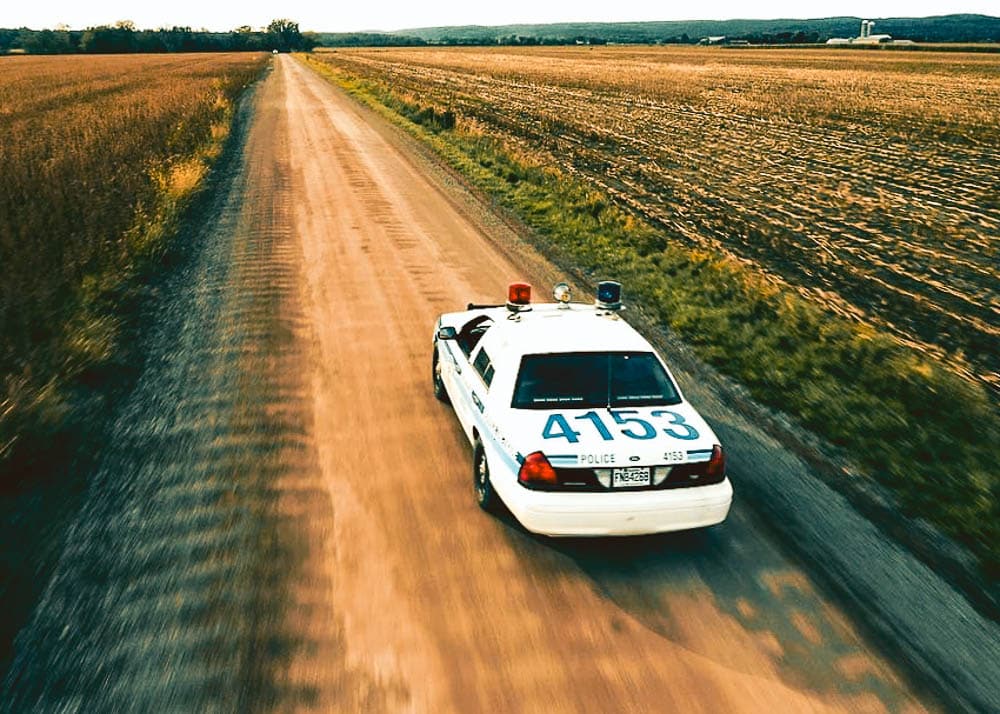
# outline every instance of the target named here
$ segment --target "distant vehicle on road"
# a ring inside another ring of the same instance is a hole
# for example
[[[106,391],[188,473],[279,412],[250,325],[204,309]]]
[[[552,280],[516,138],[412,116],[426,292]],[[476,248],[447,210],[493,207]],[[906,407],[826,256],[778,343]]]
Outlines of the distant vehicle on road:
[[[571,303],[569,287],[561,282],[554,290],[555,303],[532,305],[527,283],[510,284],[506,305],[468,305],[468,310],[441,315],[433,333],[432,384],[437,398],[451,404],[473,448],[473,486],[479,506],[490,511],[502,501],[527,530],[553,536],[646,534],[710,526],[726,520],[733,494],[720,441],[697,411],[686,401],[661,357],[621,316],[621,284],[607,280],[599,284],[596,304]]]

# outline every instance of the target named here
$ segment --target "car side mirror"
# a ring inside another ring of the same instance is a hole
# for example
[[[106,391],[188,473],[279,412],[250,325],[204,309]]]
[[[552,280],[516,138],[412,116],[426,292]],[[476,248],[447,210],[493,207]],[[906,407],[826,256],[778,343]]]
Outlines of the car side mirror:
[[[457,338],[457,332],[455,328],[450,326],[445,326],[438,329],[437,334],[437,339],[442,340],[452,340]]]

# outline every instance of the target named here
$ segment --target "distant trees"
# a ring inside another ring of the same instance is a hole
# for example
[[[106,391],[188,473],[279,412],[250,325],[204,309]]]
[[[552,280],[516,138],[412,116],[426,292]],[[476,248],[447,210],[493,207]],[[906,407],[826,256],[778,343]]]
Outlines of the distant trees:
[[[9,28],[0,28],[0,54],[6,53],[13,47],[21,47],[20,30]]]
[[[140,43],[136,35],[146,33],[138,33],[133,22],[125,20],[117,23],[113,26],[103,26],[88,28],[82,35],[79,46],[79,51],[86,53],[125,53],[143,51],[143,43]],[[147,51],[156,51],[149,48]]]
[[[33,54],[55,54],[68,53],[76,51],[73,39],[68,31],[62,30],[43,30],[38,32],[26,31],[20,31],[17,35],[17,39],[25,52]]]
[[[825,36],[821,37],[820,33],[813,31],[809,32],[801,31],[791,32],[792,31],[773,33],[749,33],[741,35],[737,35],[729,37],[730,40],[745,40],[754,45],[775,45],[798,44],[815,44],[826,40]]]
[[[590,43],[675,44],[695,44],[701,37],[725,36],[731,40],[745,40],[752,44],[804,45],[822,42],[831,37],[849,37],[856,32],[861,18],[836,17],[810,20],[787,20],[672,21],[620,23],[561,23],[541,25],[514,25],[483,27],[442,27],[413,30],[410,35],[372,34],[361,36],[327,33],[319,35],[322,46],[337,46],[364,44],[369,46],[427,44],[435,45],[562,44]],[[1000,18],[977,15],[951,15],[939,17],[908,19],[879,19],[879,30],[898,38],[922,39],[931,42],[987,42],[1000,37]]]
[[[0,53],[18,50],[31,54],[82,53],[88,54],[241,51],[308,51],[316,44],[314,36],[300,31],[298,23],[287,19],[275,19],[265,28],[255,30],[246,24],[228,32],[212,32],[180,26],[150,30],[139,30],[130,20],[123,20],[111,25],[104,25],[88,28],[83,31],[58,30],[0,29]]]
[[[326,47],[383,46],[422,46],[428,44],[425,40],[419,37],[399,35],[388,33],[371,33],[360,32],[356,33],[319,33],[313,37],[317,45]]]
[[[752,44],[796,45],[821,43],[830,37],[846,37],[857,31],[859,19],[841,17],[813,20],[753,20],[614,23],[568,23],[536,26],[516,25],[501,27],[450,27],[416,30],[410,35],[383,33],[303,33],[297,22],[284,18],[272,20],[266,27],[255,29],[245,24],[229,32],[216,33],[184,27],[138,30],[132,22],[122,21],[114,25],[89,28],[84,31],[57,28],[53,30],[0,29],[0,54],[18,50],[34,54],[72,52],[102,53],[115,52],[256,51],[307,51],[318,45],[331,47],[346,46],[488,45],[557,45],[623,43],[652,44],[693,44],[705,36],[725,36],[730,40],[744,40]],[[1000,18],[972,15],[953,15],[941,17],[879,20],[880,31],[896,36],[936,42],[989,41],[1000,36]]]
[[[287,19],[275,19],[266,27],[267,35],[273,49],[281,51],[303,50],[310,49],[309,39],[300,32],[298,23]]]

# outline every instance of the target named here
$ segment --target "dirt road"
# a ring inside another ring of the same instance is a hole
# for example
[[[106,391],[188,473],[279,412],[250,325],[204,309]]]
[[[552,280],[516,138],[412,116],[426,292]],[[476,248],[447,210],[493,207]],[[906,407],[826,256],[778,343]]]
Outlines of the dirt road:
[[[253,709],[421,712],[920,711],[929,706],[769,535],[739,497],[728,523],[703,533],[611,541],[549,541],[479,511],[472,498],[470,450],[451,411],[431,397],[430,332],[437,314],[473,300],[496,301],[511,279],[526,278],[546,287],[555,273],[497,220],[399,137],[290,57],[281,56],[247,109],[241,151],[231,163],[194,258],[171,285],[179,296],[161,320],[144,377],[120,417],[51,584],[19,641],[0,707],[12,711],[245,711]]]

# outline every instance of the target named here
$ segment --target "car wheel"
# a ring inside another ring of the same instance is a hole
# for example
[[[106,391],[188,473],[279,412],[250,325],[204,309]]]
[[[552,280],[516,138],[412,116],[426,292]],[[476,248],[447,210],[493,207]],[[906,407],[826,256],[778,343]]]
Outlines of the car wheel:
[[[434,396],[440,401],[446,404],[450,404],[450,400],[444,385],[441,373],[441,367],[437,344],[433,349],[432,364],[432,377]]]
[[[474,490],[477,502],[482,509],[489,512],[494,512],[498,499],[491,483],[488,464],[484,448],[481,443],[477,441],[474,448],[473,469]]]

